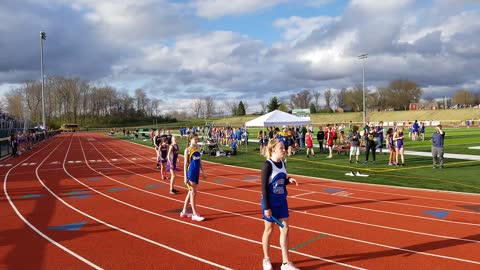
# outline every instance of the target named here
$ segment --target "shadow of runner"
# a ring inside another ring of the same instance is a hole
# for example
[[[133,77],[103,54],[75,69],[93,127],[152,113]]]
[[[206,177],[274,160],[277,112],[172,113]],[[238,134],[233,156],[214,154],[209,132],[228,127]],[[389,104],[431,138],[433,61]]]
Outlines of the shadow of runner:
[[[357,253],[337,255],[335,256],[326,257],[326,259],[335,260],[335,261],[345,263],[357,261],[368,260],[385,257],[402,255],[405,257],[415,255],[415,252],[426,252],[438,249],[442,249],[450,247],[468,244],[472,244],[472,248],[479,243],[468,242],[460,240],[452,239],[446,239],[448,240],[443,240],[424,243],[407,246],[400,248],[404,250],[393,250],[391,249],[382,251],[374,252]],[[480,241],[480,234],[474,234],[460,239],[471,240]],[[321,266],[329,265],[331,263],[326,263]]]

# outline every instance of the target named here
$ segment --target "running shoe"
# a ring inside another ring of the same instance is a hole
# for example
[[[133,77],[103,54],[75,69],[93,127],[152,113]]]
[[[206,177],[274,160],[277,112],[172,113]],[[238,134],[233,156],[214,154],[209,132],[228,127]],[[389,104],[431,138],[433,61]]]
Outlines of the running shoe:
[[[287,262],[286,264],[282,264],[281,269],[282,270],[300,270],[300,269],[294,266],[292,262]]]
[[[192,217],[191,217],[193,221],[203,221],[205,218],[201,216],[197,215],[192,215]]]
[[[273,268],[271,262],[269,258],[264,258],[263,261],[262,266],[263,264],[263,270],[273,270]]]
[[[189,218],[192,217],[192,214],[190,213],[180,212],[180,217],[184,218],[188,218],[187,217]]]

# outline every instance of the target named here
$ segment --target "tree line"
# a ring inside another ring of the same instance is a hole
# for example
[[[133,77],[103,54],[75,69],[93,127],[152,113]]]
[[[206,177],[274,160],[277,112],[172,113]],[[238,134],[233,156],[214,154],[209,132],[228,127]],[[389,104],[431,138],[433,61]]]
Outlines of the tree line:
[[[227,100],[221,103],[210,96],[192,100],[190,112],[175,110],[161,115],[161,100],[156,98],[150,98],[143,89],[136,89],[132,97],[127,91],[120,90],[108,85],[96,86],[78,78],[70,78],[57,76],[47,78],[44,89],[45,103],[45,110],[48,126],[57,127],[63,123],[77,123],[83,126],[129,125],[129,123],[142,124],[152,123],[153,118],[159,123],[166,122],[172,122],[185,119],[190,115],[198,119],[229,115],[240,116],[246,114],[249,104],[241,100]],[[268,100],[259,102],[261,114],[278,109],[284,111],[309,108],[312,113],[321,112],[332,112],[337,108],[341,108],[345,111],[359,112],[363,110],[363,89],[361,85],[335,91],[328,89],[322,91],[318,90],[305,89],[286,97],[272,97]],[[379,87],[374,91],[365,89],[367,110],[408,110],[410,103],[420,102],[423,92],[416,82],[408,80],[393,80],[385,87]],[[0,105],[0,109],[6,110],[17,119],[26,119],[33,123],[42,123],[42,108],[41,81],[26,81],[23,85],[8,92],[4,101]],[[449,105],[456,104],[466,105],[480,103],[480,94],[466,89],[462,89],[457,91],[449,101]],[[435,102],[433,98],[425,97],[423,102]],[[323,98],[324,105],[320,105]]]
[[[311,113],[322,112],[333,112],[335,108],[340,108],[346,111],[358,112],[363,111],[363,87],[359,85],[349,88],[344,88],[335,92],[329,89],[323,91],[306,89],[291,95],[287,98],[281,99],[277,97],[272,97],[268,103],[260,102],[262,113],[269,112],[278,109],[283,111],[287,111],[293,109],[303,109],[310,108]],[[378,87],[375,92],[365,89],[366,110],[370,111],[399,110],[408,110],[411,103],[418,103],[422,101],[423,89],[419,87],[417,83],[409,80],[395,80],[390,82],[388,86],[384,87]],[[435,108],[442,108],[447,105],[446,109],[455,104],[468,105],[480,104],[480,93],[475,93],[467,89],[460,89],[455,92],[453,96],[448,98],[447,104],[442,101],[437,101],[431,97],[425,97],[422,102],[434,104]],[[325,105],[321,106],[320,102],[323,97]]]
[[[170,122],[175,121],[175,116],[161,116],[160,111],[161,99],[149,98],[143,89],[136,89],[133,97],[127,91],[120,91],[108,85],[100,86],[94,86],[87,82],[78,78],[71,78],[57,76],[47,78],[44,85],[45,111],[48,127],[58,128],[62,123],[77,123],[83,126],[121,125],[135,122],[140,123],[144,122],[151,123],[152,119],[157,119],[158,122]],[[12,115],[18,119],[27,119],[33,124],[42,123],[42,87],[40,81],[26,81],[22,86],[12,89],[6,94],[4,108]]]

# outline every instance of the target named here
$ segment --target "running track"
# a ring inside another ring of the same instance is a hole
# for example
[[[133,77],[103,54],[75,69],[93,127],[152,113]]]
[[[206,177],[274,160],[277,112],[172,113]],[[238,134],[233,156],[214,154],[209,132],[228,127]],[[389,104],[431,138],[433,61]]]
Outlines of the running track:
[[[2,191],[0,199],[0,269],[261,269],[261,237],[263,225],[259,203],[260,193],[259,171],[204,162],[209,179],[200,181],[198,198],[199,212],[207,218],[201,223],[178,217],[184,199],[183,172],[178,172],[176,189],[181,190],[181,194],[169,195],[167,182],[160,179],[160,171],[154,168],[153,149],[99,134],[87,133],[60,134],[38,145],[34,149],[18,157],[5,159],[0,164]],[[290,225],[290,259],[302,269],[480,269],[480,195],[440,192],[342,182],[320,178],[296,177],[300,186],[289,186]],[[272,259],[275,269],[279,269],[281,259],[277,228],[272,237]]]

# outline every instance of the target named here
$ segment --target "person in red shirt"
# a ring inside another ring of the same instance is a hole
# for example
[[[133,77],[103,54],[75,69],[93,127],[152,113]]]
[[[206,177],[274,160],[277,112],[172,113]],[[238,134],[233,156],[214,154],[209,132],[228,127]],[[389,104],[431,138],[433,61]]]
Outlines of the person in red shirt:
[[[330,124],[327,124],[327,126],[325,130],[325,134],[327,143],[327,147],[329,151],[329,156],[328,154],[327,158],[332,158],[333,156],[333,142],[334,142],[332,129],[330,126]]]
[[[313,147],[313,143],[312,134],[310,129],[307,129],[307,133],[305,135],[306,151],[307,158],[309,158],[309,153],[311,152],[313,157],[315,157],[315,155]]]

